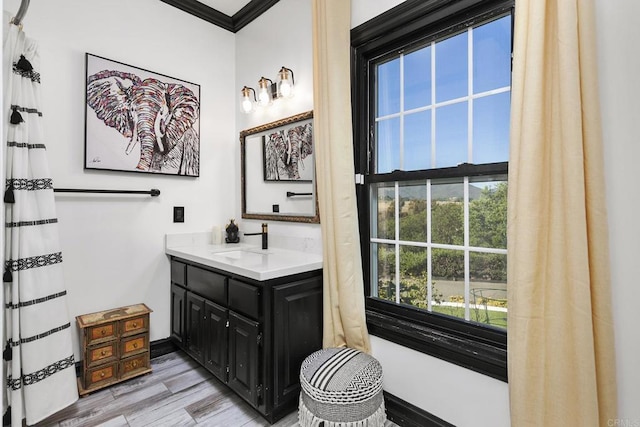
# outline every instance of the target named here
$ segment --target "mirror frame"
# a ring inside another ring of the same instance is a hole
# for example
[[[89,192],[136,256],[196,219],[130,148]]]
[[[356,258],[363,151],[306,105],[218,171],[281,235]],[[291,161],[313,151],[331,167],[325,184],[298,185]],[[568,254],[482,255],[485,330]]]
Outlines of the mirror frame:
[[[241,197],[242,219],[249,219],[268,220],[311,223],[320,223],[318,201],[315,163],[314,166],[314,177],[313,181],[315,200],[315,213],[313,216],[303,215],[281,215],[266,213],[246,213],[246,182],[245,178],[246,162],[245,156],[246,142],[246,137],[255,134],[264,132],[271,129],[287,125],[296,122],[313,118],[313,110],[252,128],[244,130],[240,132],[241,159]],[[313,142],[315,148],[315,139]]]

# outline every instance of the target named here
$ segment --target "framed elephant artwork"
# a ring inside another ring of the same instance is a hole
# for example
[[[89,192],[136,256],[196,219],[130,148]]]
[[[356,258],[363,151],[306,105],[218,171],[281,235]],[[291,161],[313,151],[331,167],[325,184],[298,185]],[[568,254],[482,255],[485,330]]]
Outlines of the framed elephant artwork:
[[[288,181],[311,182],[314,176],[313,159],[313,118],[308,118],[271,129],[263,135],[263,169],[264,181]]]
[[[92,169],[173,175],[199,177],[200,155],[200,89],[199,85],[87,53],[86,58],[85,152],[85,169]]]

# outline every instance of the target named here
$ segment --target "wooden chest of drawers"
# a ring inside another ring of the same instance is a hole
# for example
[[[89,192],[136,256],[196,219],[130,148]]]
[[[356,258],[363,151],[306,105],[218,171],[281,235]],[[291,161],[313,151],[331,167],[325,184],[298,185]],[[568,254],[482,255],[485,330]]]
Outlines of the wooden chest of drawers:
[[[83,367],[82,374],[78,381],[80,395],[84,395],[107,386],[133,377],[151,372],[149,344],[149,315],[152,311],[144,303],[125,307],[77,316],[76,320],[80,331],[81,349],[83,356]]]

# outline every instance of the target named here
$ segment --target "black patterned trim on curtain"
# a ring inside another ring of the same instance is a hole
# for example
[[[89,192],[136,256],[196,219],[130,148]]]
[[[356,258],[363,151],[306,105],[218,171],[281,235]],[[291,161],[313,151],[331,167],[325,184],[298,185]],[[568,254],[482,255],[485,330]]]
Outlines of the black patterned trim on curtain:
[[[14,260],[10,259],[6,261],[5,266],[5,271],[18,271],[50,265],[60,263],[62,262],[62,252],[57,252],[55,253],[42,255],[25,258]]]
[[[44,144],[37,144],[21,143],[14,141],[8,141],[7,144],[8,147],[22,148],[35,149],[46,149],[46,145]]]
[[[21,344],[29,343],[37,340],[45,338],[53,334],[61,331],[66,329],[70,327],[70,323],[54,328],[48,331],[44,332],[40,334],[25,338],[22,338],[18,341],[9,340],[9,344],[11,347],[15,347]]]
[[[51,364],[33,373],[25,374],[20,378],[14,380],[10,375],[7,379],[7,386],[14,390],[17,390],[21,388],[23,384],[26,386],[34,384],[47,378],[54,374],[70,367],[75,366],[74,356],[73,355]]]
[[[11,302],[5,303],[5,308],[10,308],[15,309],[19,308],[33,305],[46,302],[61,297],[66,296],[67,292],[66,290],[61,292],[50,295],[43,297],[27,301],[22,301],[15,305]]]
[[[23,77],[29,79],[33,82],[37,83],[41,83],[40,74],[41,73],[34,71],[36,70],[25,70],[21,68],[19,68],[17,62],[14,62],[13,65],[12,69],[14,73]]]
[[[34,221],[27,221],[9,222],[5,223],[5,227],[9,228],[13,228],[30,226],[34,226],[50,224],[54,224],[58,222],[58,218],[53,218],[51,219],[46,219]]]
[[[25,179],[27,178],[15,178],[11,179],[6,179],[6,188],[9,189],[10,188],[14,190],[26,190],[28,191],[53,189],[53,183],[51,178]]]

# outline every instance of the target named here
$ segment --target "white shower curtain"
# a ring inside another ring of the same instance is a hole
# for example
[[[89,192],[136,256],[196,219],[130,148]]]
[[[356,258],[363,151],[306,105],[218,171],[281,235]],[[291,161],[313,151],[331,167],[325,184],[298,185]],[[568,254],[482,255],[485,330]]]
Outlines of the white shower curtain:
[[[5,223],[4,272],[3,276],[5,313],[4,348],[3,354],[7,405],[11,408],[12,427],[21,426],[24,417],[28,425],[34,424],[74,402],[78,399],[70,323],[63,280],[62,259],[58,238],[53,189],[47,161],[40,97],[40,68],[37,43],[26,37],[19,26],[9,25],[10,15],[4,12],[3,51],[3,94],[5,169]]]

